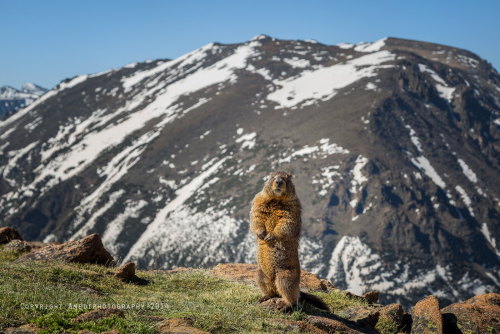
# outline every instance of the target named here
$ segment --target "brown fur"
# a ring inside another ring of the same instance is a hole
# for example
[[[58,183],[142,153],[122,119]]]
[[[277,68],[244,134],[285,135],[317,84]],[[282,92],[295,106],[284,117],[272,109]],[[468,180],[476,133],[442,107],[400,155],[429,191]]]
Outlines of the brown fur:
[[[250,215],[250,229],[257,237],[257,260],[258,264],[257,283],[263,294],[262,301],[277,296],[282,296],[288,307],[294,306],[299,300],[306,300],[323,309],[329,309],[322,301],[318,302],[313,298],[307,298],[307,294],[301,293],[299,289],[300,277],[300,266],[298,254],[299,238],[301,227],[301,206],[296,194],[291,175],[284,172],[275,172],[270,175],[261,192],[257,194],[253,200]]]

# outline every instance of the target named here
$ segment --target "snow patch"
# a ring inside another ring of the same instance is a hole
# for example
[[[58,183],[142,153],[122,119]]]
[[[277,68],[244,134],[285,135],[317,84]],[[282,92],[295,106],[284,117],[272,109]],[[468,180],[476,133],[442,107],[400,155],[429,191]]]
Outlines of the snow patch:
[[[430,163],[428,159],[423,156],[421,156],[416,158],[412,158],[411,161],[414,165],[425,173],[435,184],[443,189],[446,188],[446,184],[433,167]]]
[[[278,107],[285,108],[290,108],[308,100],[328,100],[335,96],[339,90],[361,79],[375,76],[379,69],[394,67],[391,65],[380,65],[395,59],[395,55],[387,51],[381,51],[360,57],[344,63],[312,70],[305,70],[297,76],[289,79],[281,80],[275,80],[274,85],[281,87],[268,95],[267,99],[278,104]]]
[[[429,69],[426,65],[420,64],[418,66],[421,72],[424,73],[429,73],[434,81],[436,82],[435,86],[440,96],[441,97],[451,102],[453,97],[453,94],[455,90],[455,88],[451,87],[449,87],[445,81],[434,71],[431,69]]]
[[[181,188],[177,189],[175,193],[176,197],[168,202],[156,215],[153,221],[149,224],[144,232],[134,244],[124,259],[124,263],[129,261],[131,257],[139,256],[145,252],[148,246],[148,243],[156,236],[165,231],[162,228],[163,222],[167,220],[169,214],[181,208],[186,200],[193,196],[203,184],[205,180],[217,171],[223,164],[227,158],[223,158],[218,161],[214,158],[211,162],[211,166],[195,177],[188,183]]]

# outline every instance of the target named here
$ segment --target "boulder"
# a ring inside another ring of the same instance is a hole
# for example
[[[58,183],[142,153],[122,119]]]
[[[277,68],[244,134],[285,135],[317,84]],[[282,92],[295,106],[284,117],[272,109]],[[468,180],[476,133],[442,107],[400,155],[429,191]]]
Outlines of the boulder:
[[[379,309],[380,317],[381,318],[385,318],[394,322],[398,324],[398,326],[401,326],[403,322],[404,311],[402,306],[399,304],[389,304]]]
[[[135,263],[131,262],[130,262],[123,265],[119,268],[117,270],[114,274],[115,277],[123,281],[128,281],[138,278],[135,274],[136,267]]]
[[[380,316],[380,312],[376,308],[369,306],[354,306],[341,311],[341,315],[349,320],[353,321],[357,323],[362,326],[375,327],[377,323]]]
[[[19,253],[23,253],[28,252],[32,250],[32,246],[27,242],[22,240],[16,239],[12,240],[4,246],[2,250],[8,252]]]
[[[189,318],[175,318],[173,319],[167,319],[160,322],[156,325],[159,334],[168,334],[166,333],[172,334],[176,333],[181,334],[209,334],[208,332],[197,329],[198,328],[193,327],[194,321]]]
[[[432,333],[443,334],[443,323],[441,313],[439,309],[439,302],[437,298],[433,296],[428,296],[421,300],[413,307],[412,312],[412,321],[411,334],[428,334]]]
[[[114,265],[114,259],[104,247],[98,234],[93,234],[81,239],[60,244],[46,246],[32,251],[18,258],[15,262],[23,262],[32,260],[53,261],[84,263],[97,264],[109,266]]]
[[[123,318],[124,314],[123,310],[112,308],[98,308],[81,314],[77,316],[77,317],[72,320],[75,322],[84,322],[100,320],[101,319],[110,317],[114,315]]]
[[[377,291],[370,291],[366,293],[361,296],[370,304],[374,304],[378,302],[379,298],[379,292]]]
[[[455,303],[441,309],[441,313],[443,314],[444,326],[447,333],[489,333],[500,333],[500,294],[496,293],[490,293],[473,297],[461,303]]]
[[[15,229],[8,227],[0,227],[0,245],[9,243],[12,240],[23,240],[20,235]]]
[[[241,281],[248,281],[254,283],[256,280],[257,264],[230,263],[223,264],[219,264],[211,270],[214,276]],[[301,270],[300,290],[327,291],[335,287],[327,280],[318,278],[317,276],[307,271]]]

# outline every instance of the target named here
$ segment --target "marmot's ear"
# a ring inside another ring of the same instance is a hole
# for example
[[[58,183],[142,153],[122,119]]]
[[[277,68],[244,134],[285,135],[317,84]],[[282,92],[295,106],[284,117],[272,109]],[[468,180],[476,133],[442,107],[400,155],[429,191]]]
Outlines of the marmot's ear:
[[[289,173],[287,173],[287,177],[290,181],[293,177],[293,175]]]

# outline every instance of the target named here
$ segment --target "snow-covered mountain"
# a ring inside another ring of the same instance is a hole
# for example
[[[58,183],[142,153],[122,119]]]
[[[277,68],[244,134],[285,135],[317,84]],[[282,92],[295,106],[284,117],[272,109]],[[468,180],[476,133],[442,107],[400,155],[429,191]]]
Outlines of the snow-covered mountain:
[[[32,83],[25,83],[19,90],[10,86],[4,86],[0,87],[0,119],[3,119],[17,111],[17,110],[26,106],[30,104],[45,93],[47,92],[47,89]]]
[[[241,44],[210,44],[174,60],[156,60],[65,80],[31,105],[0,123],[0,224],[14,226],[27,238],[50,241],[73,239],[95,232],[100,233],[107,248],[123,261],[135,260],[141,267],[207,266],[223,261],[254,262],[254,241],[248,230],[248,214],[251,199],[261,189],[265,175],[278,168],[292,172],[303,207],[302,266],[332,280],[338,286],[358,293],[370,289],[381,290],[384,301],[410,302],[430,292],[449,302],[500,288],[500,177],[499,173],[500,78],[494,67],[470,52],[446,46],[392,38],[371,43],[326,45],[313,41],[278,40],[264,35]]]

